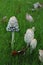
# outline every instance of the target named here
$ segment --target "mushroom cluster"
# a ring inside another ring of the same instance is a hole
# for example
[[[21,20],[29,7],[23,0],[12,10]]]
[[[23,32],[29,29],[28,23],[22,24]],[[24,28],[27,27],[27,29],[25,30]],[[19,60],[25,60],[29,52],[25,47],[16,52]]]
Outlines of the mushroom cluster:
[[[24,40],[26,44],[27,42],[27,48],[30,44],[30,50],[31,48],[30,52],[32,53],[32,50],[36,48],[37,42],[37,41],[38,40],[34,39],[34,35],[35,27],[33,27],[29,29],[28,28],[24,36]]]

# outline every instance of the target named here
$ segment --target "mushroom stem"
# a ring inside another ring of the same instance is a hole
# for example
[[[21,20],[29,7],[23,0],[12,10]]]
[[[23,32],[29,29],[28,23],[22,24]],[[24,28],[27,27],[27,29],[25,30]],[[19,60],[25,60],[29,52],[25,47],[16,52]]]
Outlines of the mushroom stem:
[[[11,47],[13,51],[14,49],[14,32],[12,32],[12,36]]]

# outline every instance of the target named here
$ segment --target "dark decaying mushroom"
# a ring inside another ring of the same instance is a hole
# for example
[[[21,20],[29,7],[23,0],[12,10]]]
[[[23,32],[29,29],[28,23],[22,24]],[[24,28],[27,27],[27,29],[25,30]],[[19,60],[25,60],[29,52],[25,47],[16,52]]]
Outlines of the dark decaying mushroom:
[[[17,50],[12,51],[11,55],[12,53],[12,56],[18,55],[22,54],[20,55],[24,54],[25,54],[25,53],[28,48],[29,47],[24,48],[22,50],[18,51],[15,51]]]

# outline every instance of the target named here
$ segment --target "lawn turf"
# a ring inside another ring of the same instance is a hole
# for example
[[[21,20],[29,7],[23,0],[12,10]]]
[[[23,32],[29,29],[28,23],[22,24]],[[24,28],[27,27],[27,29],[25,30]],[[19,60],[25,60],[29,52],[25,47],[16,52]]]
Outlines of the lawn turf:
[[[39,49],[43,49],[43,8],[42,8],[38,10],[33,12],[30,10],[29,11],[29,7],[31,10],[33,3],[34,3],[38,1],[42,3],[43,3],[43,0],[0,0],[0,65],[43,65],[43,63],[39,63],[38,55],[38,51]],[[10,47],[11,39],[11,32],[7,32],[6,29],[7,24],[9,19],[11,16],[16,16],[17,17],[20,29],[20,32],[15,32],[15,37],[14,50],[18,50],[23,49],[21,48],[26,46],[26,43],[24,41],[24,35],[27,29],[31,27],[35,26],[36,29],[35,34],[35,38],[36,38],[38,42],[37,47],[34,51],[32,55],[30,55],[29,50],[30,49],[27,50],[25,55],[16,56],[12,57],[11,54],[11,45]],[[33,16],[34,20],[34,22],[32,23],[28,22],[25,18],[25,16],[27,12]],[[3,16],[7,16],[7,20],[5,22],[1,21]]]

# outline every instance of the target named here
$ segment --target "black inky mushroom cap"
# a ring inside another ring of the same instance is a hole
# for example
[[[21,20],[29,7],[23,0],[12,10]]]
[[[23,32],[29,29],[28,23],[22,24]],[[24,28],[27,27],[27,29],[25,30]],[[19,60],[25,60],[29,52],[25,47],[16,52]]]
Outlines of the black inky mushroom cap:
[[[9,20],[6,30],[9,31],[13,31],[11,32],[16,31],[17,31],[18,33],[19,29],[18,21],[15,16],[12,16]]]

